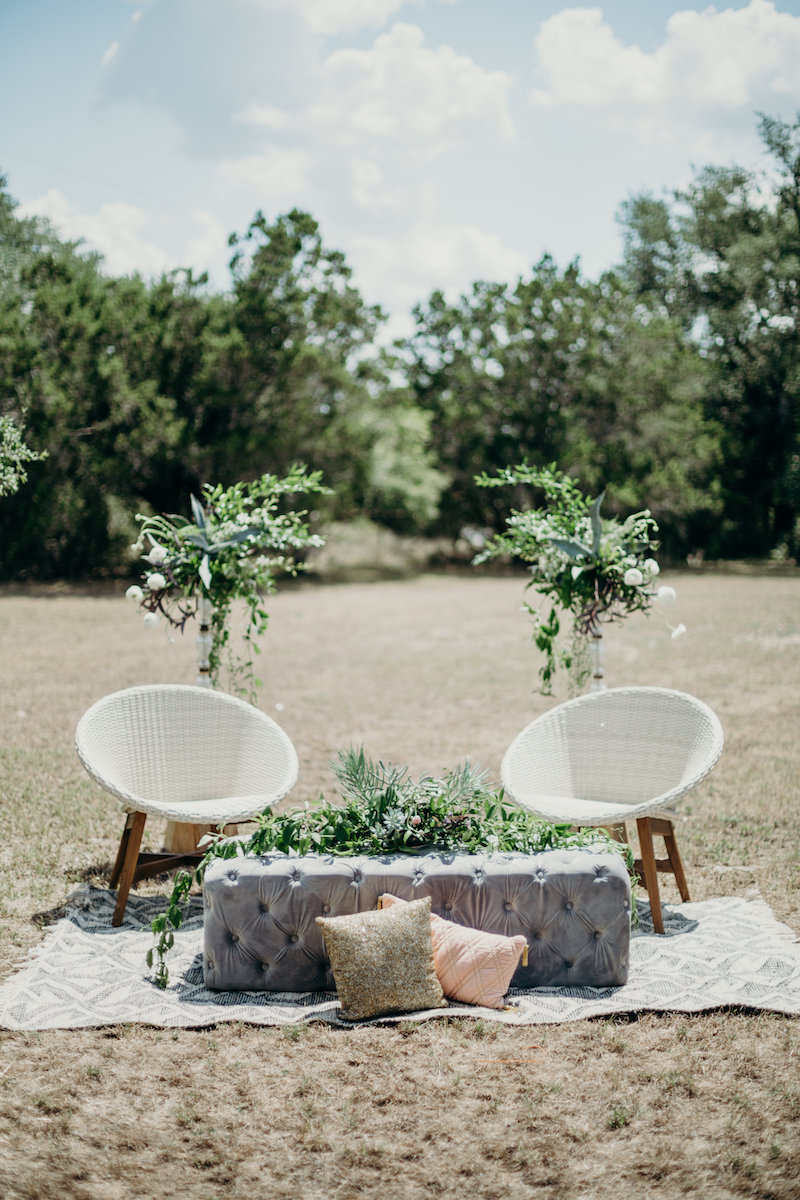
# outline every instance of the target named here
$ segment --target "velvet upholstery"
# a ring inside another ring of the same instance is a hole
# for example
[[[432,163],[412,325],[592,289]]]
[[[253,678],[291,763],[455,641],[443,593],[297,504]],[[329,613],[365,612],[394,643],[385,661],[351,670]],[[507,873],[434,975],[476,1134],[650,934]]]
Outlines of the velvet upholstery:
[[[517,968],[511,987],[564,986],[615,986],[625,983],[628,975],[631,909],[629,880],[622,858],[614,853],[551,850],[538,855],[505,854],[356,857],[268,855],[215,861],[207,868],[204,881],[204,979],[208,987],[220,990],[333,991],[334,980],[316,919],[376,909],[383,892],[408,900],[431,896],[432,912],[450,921],[506,936],[524,935],[528,946],[528,964]]]

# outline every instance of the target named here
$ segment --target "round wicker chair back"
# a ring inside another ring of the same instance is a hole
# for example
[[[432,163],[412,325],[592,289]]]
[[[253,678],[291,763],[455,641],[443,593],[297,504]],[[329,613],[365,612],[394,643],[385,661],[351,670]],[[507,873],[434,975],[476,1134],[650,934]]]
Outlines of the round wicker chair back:
[[[100,699],[82,716],[76,731],[76,752],[89,775],[120,802],[128,814],[109,883],[119,891],[112,924],[121,924],[130,888],[142,879],[198,862],[202,855],[196,848],[196,840],[206,830],[247,820],[285,797],[297,781],[298,759],[290,738],[270,717],[241,699],[208,688],[183,685],[149,685],[125,689]],[[192,836],[183,851],[139,852],[147,815],[163,817]]]
[[[634,864],[648,892],[654,931],[664,933],[657,873],[672,873],[682,900],[688,901],[690,896],[672,821],[676,802],[710,773],[722,753],[723,735],[719,719],[705,703],[686,693],[660,688],[632,687],[597,691],[557,706],[530,724],[514,739],[502,761],[501,778],[508,797],[546,820],[580,827],[605,826],[624,842],[628,840],[625,822],[636,819],[640,854]],[[653,843],[654,835],[664,839],[666,858],[656,859]]]
[[[269,716],[238,698],[206,688],[180,685],[154,685],[130,688],[104,697],[92,706],[79,721],[76,734],[76,752],[89,774],[128,808],[188,823],[233,822],[252,816],[286,796],[296,782],[298,767],[296,752],[288,736]]]
[[[713,768],[722,752],[723,734],[718,718],[705,703],[686,693],[661,688],[631,687],[593,692],[555,707],[527,726],[513,741],[502,760],[501,780],[510,799],[549,820],[584,825],[604,825],[671,809],[679,798],[700,782]]]

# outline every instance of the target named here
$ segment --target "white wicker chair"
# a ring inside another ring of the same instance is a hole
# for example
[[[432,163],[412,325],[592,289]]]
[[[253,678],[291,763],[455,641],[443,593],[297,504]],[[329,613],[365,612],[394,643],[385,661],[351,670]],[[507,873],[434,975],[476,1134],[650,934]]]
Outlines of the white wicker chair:
[[[530,724],[513,741],[502,760],[501,779],[508,797],[548,821],[581,827],[602,825],[626,841],[625,821],[636,819],[641,855],[636,864],[647,889],[656,932],[664,932],[656,873],[663,870],[674,874],[682,901],[690,898],[673,828],[674,806],[680,798],[709,774],[722,752],[723,734],[719,720],[706,704],[686,693],[660,688],[634,687],[596,691],[557,706]],[[654,834],[664,837],[667,859],[656,861],[652,841]]]
[[[153,685],[128,688],[107,696],[95,703],[82,717],[76,730],[76,749],[81,762],[92,778],[120,801],[127,816],[110,883],[119,890],[112,925],[121,924],[129,891],[139,880],[200,860],[200,853],[139,853],[146,819],[150,813],[181,824],[219,826],[249,819],[288,794],[296,781],[298,768],[297,754],[288,736],[269,716],[238,698],[203,687],[176,685]]]

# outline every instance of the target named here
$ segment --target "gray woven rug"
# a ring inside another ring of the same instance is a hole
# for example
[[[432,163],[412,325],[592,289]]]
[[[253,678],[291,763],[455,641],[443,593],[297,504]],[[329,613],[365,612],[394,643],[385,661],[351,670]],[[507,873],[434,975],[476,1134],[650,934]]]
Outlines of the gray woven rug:
[[[30,960],[0,987],[0,1027],[13,1030],[92,1027],[136,1022],[161,1027],[200,1027],[233,1020],[266,1025],[288,1025],[315,1020],[342,1025],[334,993],[215,993],[204,988],[201,963],[202,910],[199,898],[193,902],[169,959],[170,987],[163,992],[149,978],[144,957],[153,942],[149,920],[163,908],[164,899],[130,896],[124,924],[116,930],[110,925],[115,896],[108,891],[83,887],[71,896],[66,917],[51,928]],[[653,934],[646,902],[640,901],[640,928],[633,933],[629,982],[621,988],[543,988],[509,993],[509,1009],[502,1012],[462,1005],[381,1020],[431,1019],[443,1016],[476,1016],[514,1025],[554,1023],[594,1016],[650,1010],[692,1012],[732,1006],[800,1015],[800,944],[791,929],[777,921],[763,899],[729,897],[665,908],[665,937]]]

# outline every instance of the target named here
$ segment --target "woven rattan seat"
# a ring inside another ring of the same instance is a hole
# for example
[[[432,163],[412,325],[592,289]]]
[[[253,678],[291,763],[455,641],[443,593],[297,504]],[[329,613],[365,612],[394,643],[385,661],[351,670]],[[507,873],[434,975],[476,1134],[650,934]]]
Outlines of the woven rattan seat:
[[[119,889],[113,924],[121,924],[130,887],[145,878],[200,860],[200,854],[139,853],[147,815],[155,815],[180,824],[218,826],[250,819],[288,794],[297,779],[298,764],[295,749],[287,734],[266,714],[240,699],[208,688],[179,685],[148,685],[121,690],[98,701],[83,715],[76,730],[76,751],[89,776],[117,798],[128,815],[110,882]]]
[[[661,688],[631,687],[597,691],[556,706],[523,729],[508,748],[502,762],[501,779],[508,797],[548,821],[581,827],[604,826],[626,840],[625,822],[636,819],[642,857],[636,863],[647,888],[656,932],[664,932],[656,872],[665,871],[674,874],[682,900],[690,898],[672,824],[675,804],[711,772],[723,748],[723,732],[718,718],[706,704],[687,693]],[[664,837],[667,860],[655,860],[652,838],[654,834]]]

